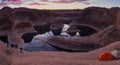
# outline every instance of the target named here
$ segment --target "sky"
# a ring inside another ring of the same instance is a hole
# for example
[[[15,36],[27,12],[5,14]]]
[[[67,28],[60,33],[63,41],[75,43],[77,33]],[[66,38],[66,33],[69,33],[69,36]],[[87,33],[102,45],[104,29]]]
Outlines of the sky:
[[[14,8],[20,7],[24,7],[38,9],[82,9],[88,7],[96,6],[97,7],[104,7],[108,8],[115,7],[120,7],[120,0],[0,0],[0,8],[7,6]]]

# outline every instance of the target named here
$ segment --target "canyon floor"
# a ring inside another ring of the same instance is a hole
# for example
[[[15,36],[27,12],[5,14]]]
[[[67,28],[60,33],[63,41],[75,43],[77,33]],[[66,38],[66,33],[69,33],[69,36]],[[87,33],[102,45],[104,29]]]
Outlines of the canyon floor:
[[[82,53],[72,53],[58,52],[33,52],[31,53],[23,53],[17,56],[13,57],[12,65],[119,65],[120,60],[110,61],[100,61],[96,59],[97,60],[93,60],[87,59],[85,58],[89,56],[87,56],[85,57],[86,54]]]
[[[27,52],[23,51],[22,54],[19,49],[10,48],[6,46],[7,45],[2,42],[0,42],[1,43],[0,48],[0,65],[120,65],[120,60],[104,61],[100,61],[98,58],[99,53],[103,52],[104,51],[110,51],[111,47],[111,46],[115,46],[114,44],[110,45],[109,45],[106,47],[95,50],[88,52],[61,52],[47,51],[31,52]],[[9,52],[5,51],[8,50],[9,50]]]

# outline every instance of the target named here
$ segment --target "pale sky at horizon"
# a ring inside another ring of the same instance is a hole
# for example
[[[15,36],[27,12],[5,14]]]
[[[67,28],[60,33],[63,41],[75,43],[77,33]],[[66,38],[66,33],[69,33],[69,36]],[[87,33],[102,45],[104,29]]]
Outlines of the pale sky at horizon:
[[[8,6],[13,8],[18,7],[24,7],[38,9],[82,9],[88,7],[94,6],[99,7],[105,7],[109,8],[114,7],[120,7],[120,0],[0,0],[0,8],[5,7],[3,6]]]

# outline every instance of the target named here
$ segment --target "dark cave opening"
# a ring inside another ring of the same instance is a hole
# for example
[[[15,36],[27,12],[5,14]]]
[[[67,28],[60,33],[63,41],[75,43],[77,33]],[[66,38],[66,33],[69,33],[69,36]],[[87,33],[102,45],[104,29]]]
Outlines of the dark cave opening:
[[[8,43],[7,39],[9,38],[6,36],[0,36],[0,40],[5,43]]]
[[[80,28],[80,32],[79,32],[81,36],[81,37],[86,36],[92,35],[93,34],[97,32],[97,30],[91,27],[87,26],[78,25],[79,26],[77,26],[79,30]]]
[[[25,43],[27,43],[31,42],[34,36],[38,34],[39,33],[33,32],[35,33],[27,33],[23,34],[21,38],[23,39]]]
[[[33,26],[36,31],[40,34],[42,34],[50,31],[50,23],[47,23],[43,25],[37,25]]]

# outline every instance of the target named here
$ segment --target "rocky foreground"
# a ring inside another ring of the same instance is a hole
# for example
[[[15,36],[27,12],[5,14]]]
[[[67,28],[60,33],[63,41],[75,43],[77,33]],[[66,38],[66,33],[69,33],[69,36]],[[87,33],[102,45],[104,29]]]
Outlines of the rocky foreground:
[[[25,50],[22,54],[19,50],[13,48],[9,48],[2,42],[0,42],[1,43],[0,48],[0,64],[3,65],[42,65],[40,64],[45,65],[119,65],[120,60],[106,61],[107,62],[103,61],[100,61],[98,58],[99,53],[103,52],[104,51],[110,51],[116,48],[120,48],[120,43],[119,41],[114,43],[113,43],[105,47],[95,50],[94,50],[90,52],[73,52],[75,53],[67,52],[51,52],[47,51],[31,52],[25,52]]]

